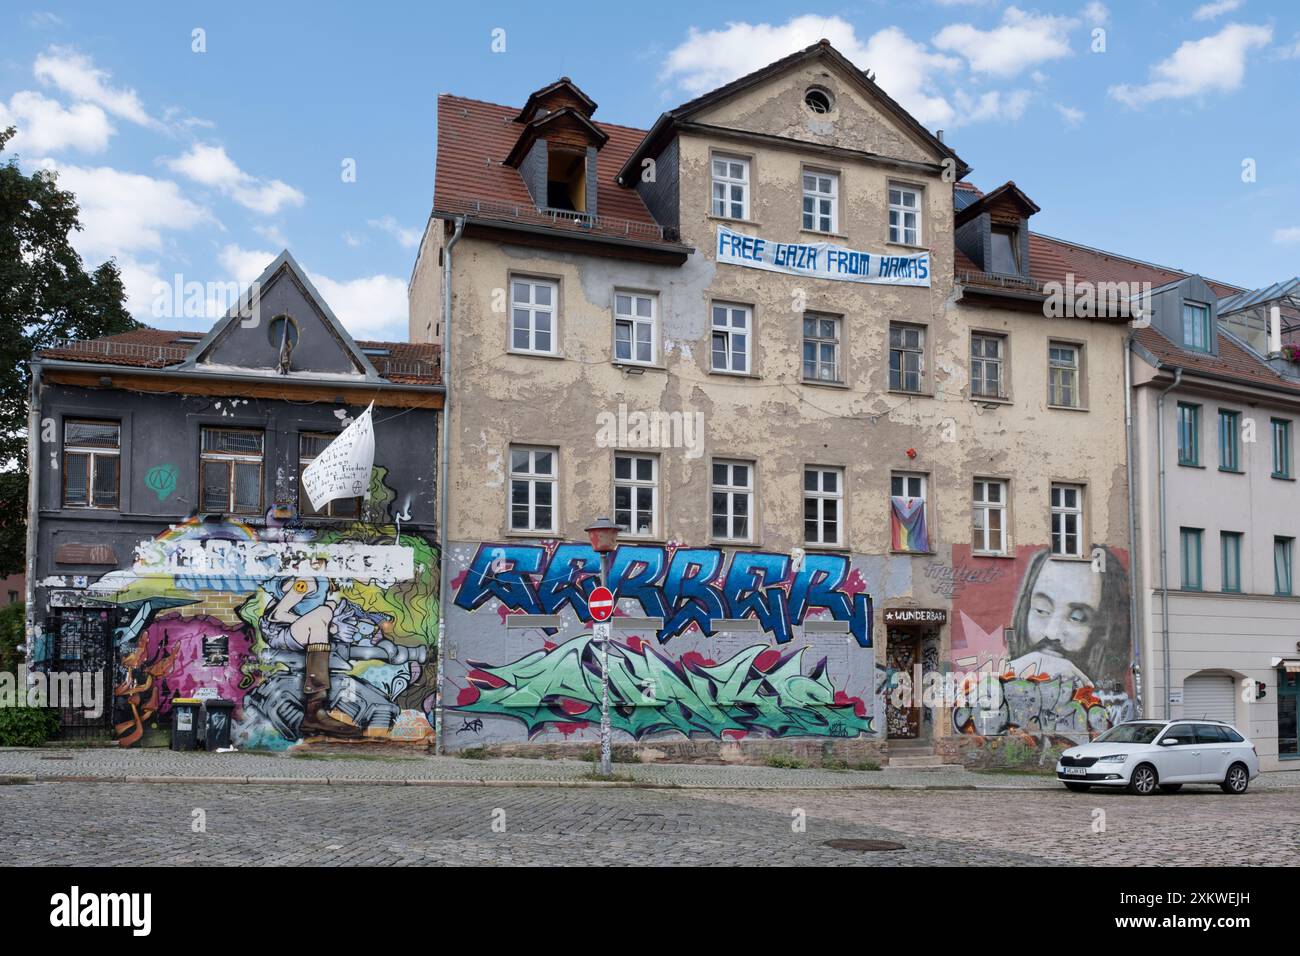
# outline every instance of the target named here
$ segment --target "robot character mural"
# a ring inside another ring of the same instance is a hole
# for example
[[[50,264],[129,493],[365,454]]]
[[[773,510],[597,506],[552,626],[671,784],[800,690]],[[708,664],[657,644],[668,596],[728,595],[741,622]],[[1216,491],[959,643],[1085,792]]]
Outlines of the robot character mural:
[[[392,701],[418,675],[420,667],[426,663],[428,647],[398,645],[389,639],[393,623],[392,615],[367,611],[343,597],[330,598],[327,578],[281,578],[267,585],[269,600],[258,625],[268,649],[262,655],[262,670],[270,675],[248,694],[246,702],[262,714],[288,740],[317,735],[349,739],[388,734],[401,711]],[[363,680],[353,674],[360,662],[370,662]]]

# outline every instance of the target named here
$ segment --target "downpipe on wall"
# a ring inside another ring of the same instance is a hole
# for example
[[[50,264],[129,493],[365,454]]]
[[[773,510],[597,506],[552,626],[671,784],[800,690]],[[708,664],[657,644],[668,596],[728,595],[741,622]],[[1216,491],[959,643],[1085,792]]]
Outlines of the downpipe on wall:
[[[1143,715],[1143,700],[1141,646],[1141,627],[1138,603],[1140,556],[1136,496],[1134,486],[1134,442],[1132,388],[1132,350],[1134,333],[1131,329],[1124,344],[1124,375],[1126,460],[1128,506],[1129,558],[1129,593],[1130,637],[1131,643],[1135,701],[1134,713],[1139,717]]]
[[[27,440],[29,476],[26,537],[25,626],[25,663],[31,664],[36,645],[35,624],[35,586],[37,570],[37,526],[40,486],[39,469],[41,364],[34,359],[31,363],[31,375]]]
[[[1166,518],[1166,455],[1164,435],[1164,405],[1167,394],[1181,385],[1183,369],[1176,366],[1172,383],[1160,392],[1157,401],[1158,489],[1159,534],[1160,538],[1159,553],[1162,605],[1162,650],[1164,691],[1163,714],[1165,719],[1170,719],[1170,688],[1171,662],[1169,644],[1169,602]],[[1157,369],[1165,369],[1170,367],[1157,362]]]
[[[441,367],[441,378],[444,390],[444,397],[437,478],[435,491],[439,499],[438,520],[439,562],[439,614],[435,708],[435,753],[445,754],[443,703],[447,637],[447,616],[450,587],[447,563],[449,544],[447,528],[449,509],[449,463],[451,395],[450,375],[452,351],[452,253],[465,228],[465,216],[457,216],[453,233],[443,248],[443,309]]]

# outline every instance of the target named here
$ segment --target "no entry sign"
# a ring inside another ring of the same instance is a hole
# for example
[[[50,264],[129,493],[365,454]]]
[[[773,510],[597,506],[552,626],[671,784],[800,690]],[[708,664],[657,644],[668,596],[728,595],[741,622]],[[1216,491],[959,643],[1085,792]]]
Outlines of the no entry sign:
[[[588,600],[589,611],[592,619],[597,622],[607,621],[612,615],[614,608],[614,599],[610,590],[603,586],[598,586],[592,592]]]

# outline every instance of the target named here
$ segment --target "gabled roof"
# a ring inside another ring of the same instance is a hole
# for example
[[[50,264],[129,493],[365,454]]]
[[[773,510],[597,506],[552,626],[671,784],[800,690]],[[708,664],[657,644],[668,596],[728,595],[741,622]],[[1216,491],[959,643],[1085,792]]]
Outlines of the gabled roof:
[[[535,141],[544,135],[547,127],[559,123],[572,123],[585,131],[597,149],[602,148],[609,138],[607,133],[601,129],[587,116],[572,107],[564,107],[530,120],[504,161],[506,165],[517,168]]]
[[[1183,368],[1186,372],[1206,374],[1215,377],[1300,395],[1300,382],[1282,376],[1230,334],[1217,330],[1219,355],[1184,349],[1153,326],[1135,330],[1136,341],[1161,363]]]
[[[829,40],[823,39],[816,43],[689,101],[661,115],[618,172],[618,181],[625,181],[636,172],[635,167],[644,157],[656,154],[661,143],[671,135],[675,127],[699,112],[811,60],[824,59],[836,67],[862,90],[867,96],[880,104],[898,120],[901,126],[940,155],[953,159],[958,176],[965,176],[971,169],[955,152],[880,88],[868,74],[858,68],[831,45]]]
[[[515,122],[526,123],[532,119],[540,101],[549,98],[554,94],[562,94],[582,105],[582,109],[588,118],[597,110],[597,104],[567,76],[563,76],[554,82],[530,94],[524,105],[515,117]]]
[[[1040,207],[1035,203],[1011,180],[991,192],[964,203],[955,210],[954,225],[959,226],[998,205],[1009,202],[1017,206],[1026,218],[1040,211]],[[971,195],[968,190],[954,189],[954,205],[958,206],[956,198],[959,194]]]

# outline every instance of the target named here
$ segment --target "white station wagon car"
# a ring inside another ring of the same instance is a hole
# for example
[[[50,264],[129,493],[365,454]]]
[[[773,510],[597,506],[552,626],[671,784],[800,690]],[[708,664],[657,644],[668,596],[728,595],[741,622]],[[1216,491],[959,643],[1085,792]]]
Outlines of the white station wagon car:
[[[1146,796],[1157,790],[1174,794],[1186,783],[1218,784],[1225,793],[1242,794],[1260,771],[1258,755],[1253,744],[1228,723],[1207,719],[1135,720],[1116,725],[1091,742],[1064,750],[1056,768],[1057,776],[1070,791],[1087,792],[1092,786],[1125,787],[1132,793]]]

